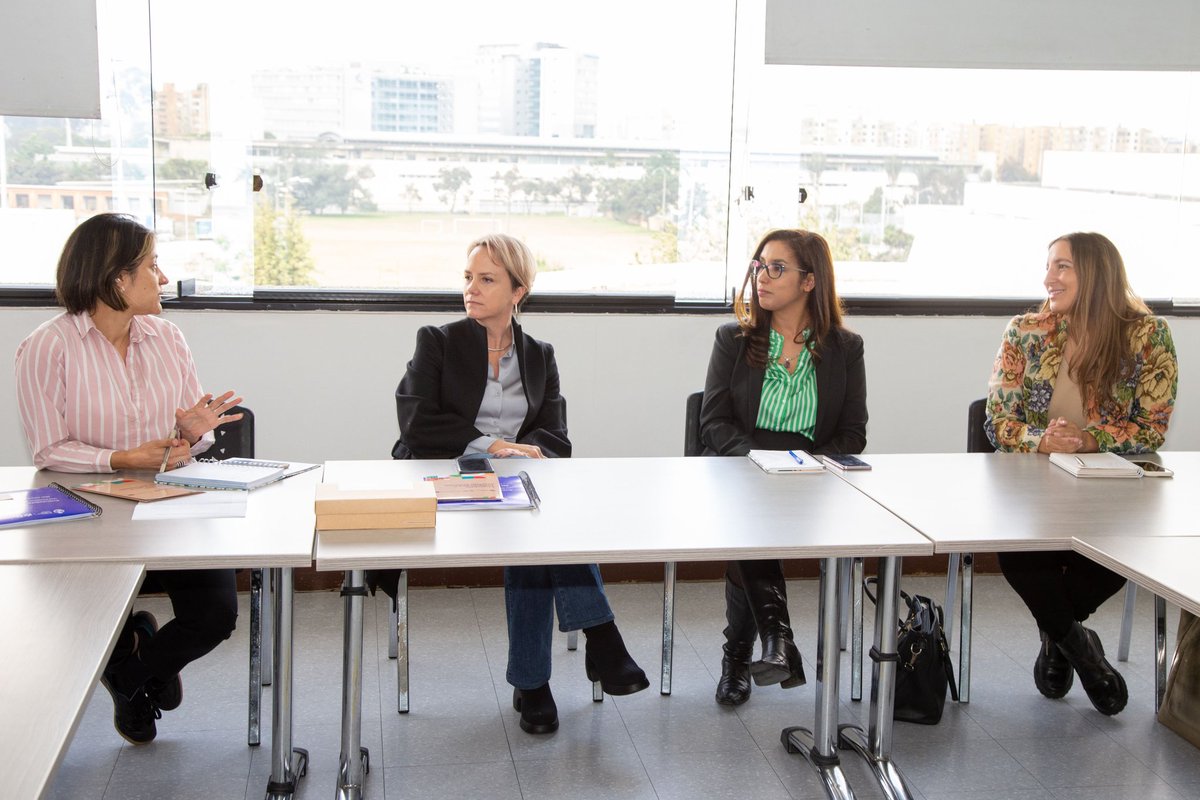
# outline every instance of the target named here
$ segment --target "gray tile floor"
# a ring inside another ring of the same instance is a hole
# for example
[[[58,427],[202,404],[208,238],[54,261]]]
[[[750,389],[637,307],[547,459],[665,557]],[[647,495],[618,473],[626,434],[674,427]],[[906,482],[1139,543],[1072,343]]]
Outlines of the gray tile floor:
[[[763,688],[735,711],[717,706],[711,698],[719,670],[723,593],[719,583],[686,583],[678,587],[674,693],[665,698],[656,691],[662,587],[645,583],[610,586],[608,591],[630,650],[653,678],[650,691],[593,704],[583,668],[583,649],[568,653],[563,636],[555,652],[553,686],[562,726],[554,735],[534,737],[520,731],[504,677],[506,649],[502,589],[412,590],[412,712],[395,713],[395,664],[387,659],[386,608],[381,598],[368,601],[366,614],[363,741],[372,755],[365,795],[372,798],[822,798],[821,783],[798,756],[787,755],[778,741],[783,726],[812,724],[814,688]],[[1130,661],[1121,666],[1130,686],[1130,705],[1115,719],[1096,714],[1078,686],[1061,702],[1038,696],[1030,674],[1037,643],[1035,629],[1019,601],[998,576],[977,579],[972,697],[969,706],[949,705],[939,726],[896,725],[895,760],[924,800],[1200,800],[1200,753],[1155,722],[1152,712],[1153,670],[1149,596],[1141,592]],[[152,798],[262,798],[269,770],[269,723],[260,748],[245,746],[247,637],[244,624],[232,640],[185,671],[185,705],[161,719],[157,741],[140,749],[125,744],[111,728],[111,705],[106,692],[96,691],[48,796],[74,800]],[[311,751],[309,774],[300,784],[300,798],[333,798],[338,755],[340,702],[341,608],[337,593],[300,593],[296,599],[295,743]],[[814,670],[816,581],[796,581],[790,585],[791,605],[811,682]],[[1119,626],[1119,595],[1095,619],[1095,626],[1114,654]],[[847,757],[846,772],[859,798],[880,798],[865,768]],[[849,701],[847,657],[843,656],[841,721],[860,721],[868,704]],[[905,578],[904,587],[937,597],[944,591],[944,578]],[[137,605],[169,617],[166,600],[146,597]]]

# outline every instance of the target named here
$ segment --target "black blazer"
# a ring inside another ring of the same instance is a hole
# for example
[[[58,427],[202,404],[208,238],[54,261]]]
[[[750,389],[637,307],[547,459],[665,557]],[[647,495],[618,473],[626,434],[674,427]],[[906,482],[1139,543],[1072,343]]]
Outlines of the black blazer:
[[[738,323],[726,323],[718,329],[708,369],[700,418],[700,435],[705,455],[744,455],[751,449],[785,449],[797,447],[816,453],[861,453],[865,447],[867,415],[863,340],[860,336],[843,329],[832,331],[824,345],[815,372],[817,387],[817,416],[812,440],[801,435],[756,430],[765,370],[749,367],[745,358],[747,339],[738,336]]]
[[[483,435],[474,425],[486,386],[488,367],[485,327],[468,318],[447,325],[422,327],[417,334],[416,350],[395,392],[400,435],[392,450],[392,458],[453,458],[461,455],[470,442]],[[547,457],[567,457],[572,453],[565,420],[565,401],[560,394],[559,379],[552,346],[524,334],[514,319],[513,328],[516,353],[528,410],[517,436],[518,443],[537,445]]]

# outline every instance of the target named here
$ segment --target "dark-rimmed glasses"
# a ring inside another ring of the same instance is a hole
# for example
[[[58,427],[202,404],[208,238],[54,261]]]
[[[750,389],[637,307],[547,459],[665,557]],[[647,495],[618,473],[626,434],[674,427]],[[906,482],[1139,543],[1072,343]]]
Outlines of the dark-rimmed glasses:
[[[795,271],[805,274],[811,272],[811,270],[803,267],[792,267],[778,262],[766,263],[755,260],[749,262],[749,268],[756,280],[764,269],[770,279],[779,279],[785,271]]]

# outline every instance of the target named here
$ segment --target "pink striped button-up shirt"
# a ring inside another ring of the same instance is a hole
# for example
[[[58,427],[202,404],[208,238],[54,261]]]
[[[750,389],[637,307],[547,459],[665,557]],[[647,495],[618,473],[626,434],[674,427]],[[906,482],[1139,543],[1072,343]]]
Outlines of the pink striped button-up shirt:
[[[129,346],[123,363],[115,347],[94,324],[90,314],[62,314],[42,324],[21,343],[16,352],[16,383],[19,411],[35,466],[65,472],[112,472],[110,461],[113,451],[133,449],[151,440],[169,437],[175,425],[175,408],[191,408],[203,394],[193,358],[180,330],[175,325],[156,316],[134,316],[131,321]],[[194,455],[205,451],[215,441],[211,431],[191,448]]]

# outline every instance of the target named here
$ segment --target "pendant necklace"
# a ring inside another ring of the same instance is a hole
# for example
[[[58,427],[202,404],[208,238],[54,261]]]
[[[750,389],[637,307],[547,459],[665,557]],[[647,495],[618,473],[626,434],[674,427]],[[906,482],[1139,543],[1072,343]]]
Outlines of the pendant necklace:
[[[512,343],[510,339],[509,345],[504,346],[496,348],[487,347],[488,352],[503,352],[509,349]],[[511,331],[511,324],[510,326],[510,333]]]

